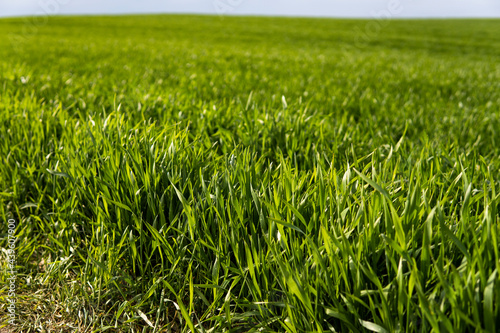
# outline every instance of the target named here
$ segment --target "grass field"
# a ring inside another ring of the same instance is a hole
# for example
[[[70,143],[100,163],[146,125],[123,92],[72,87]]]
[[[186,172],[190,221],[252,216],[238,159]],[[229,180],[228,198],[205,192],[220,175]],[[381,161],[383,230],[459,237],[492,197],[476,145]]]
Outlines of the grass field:
[[[500,328],[500,28],[500,20],[441,20],[389,21],[191,16],[128,16],[120,17],[63,17],[0,20],[0,200],[2,257],[0,307],[3,329],[15,332],[295,332],[498,332]],[[8,219],[16,220],[16,327],[8,324]]]

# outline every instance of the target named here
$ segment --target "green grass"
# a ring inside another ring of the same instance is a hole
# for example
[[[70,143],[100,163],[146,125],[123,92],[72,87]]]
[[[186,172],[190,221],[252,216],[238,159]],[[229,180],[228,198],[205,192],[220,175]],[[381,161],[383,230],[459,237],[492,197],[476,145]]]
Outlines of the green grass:
[[[129,17],[53,17],[34,25],[21,19],[0,20],[0,204],[2,247],[7,249],[7,218],[17,219],[17,326],[7,326],[7,263],[2,258],[0,308],[3,323],[13,331],[258,332],[497,332],[500,328],[500,218],[500,20],[443,20],[389,21],[376,35],[361,35],[369,21],[348,20],[190,16],[133,16]]]

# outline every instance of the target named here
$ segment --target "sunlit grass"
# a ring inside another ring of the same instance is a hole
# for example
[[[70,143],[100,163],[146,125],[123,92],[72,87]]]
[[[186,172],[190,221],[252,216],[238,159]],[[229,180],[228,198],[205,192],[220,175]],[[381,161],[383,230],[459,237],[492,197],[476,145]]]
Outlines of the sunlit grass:
[[[357,32],[367,21],[259,18],[155,16],[104,18],[52,18],[27,36],[21,20],[0,20],[0,210],[3,222],[12,217],[18,221],[18,332],[55,331],[292,332],[496,332],[500,327],[499,247],[500,161],[500,52],[499,21],[392,21],[380,34],[358,44]],[[2,285],[0,313],[6,315],[6,284]],[[6,224],[2,224],[2,247],[6,242]],[[2,283],[8,277],[3,268]]]

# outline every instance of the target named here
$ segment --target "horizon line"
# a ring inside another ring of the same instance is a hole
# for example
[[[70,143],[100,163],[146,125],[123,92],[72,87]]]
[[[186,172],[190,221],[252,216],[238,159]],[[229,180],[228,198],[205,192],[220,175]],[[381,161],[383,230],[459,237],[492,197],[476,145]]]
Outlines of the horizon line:
[[[44,16],[55,17],[110,17],[133,16],[196,16],[227,17],[251,17],[256,18],[260,17],[265,18],[294,18],[317,19],[336,19],[383,20],[409,20],[444,19],[466,19],[491,20],[500,19],[500,16],[414,16],[410,16],[406,17],[402,16],[385,18],[379,18],[371,16],[338,16],[308,15],[265,14],[261,13],[247,13],[243,14],[233,13],[226,13],[222,14],[202,12],[180,12],[144,12],[100,13],[69,13],[53,14],[41,13],[28,15],[22,14],[12,14],[4,15],[0,14],[0,19],[18,19]]]

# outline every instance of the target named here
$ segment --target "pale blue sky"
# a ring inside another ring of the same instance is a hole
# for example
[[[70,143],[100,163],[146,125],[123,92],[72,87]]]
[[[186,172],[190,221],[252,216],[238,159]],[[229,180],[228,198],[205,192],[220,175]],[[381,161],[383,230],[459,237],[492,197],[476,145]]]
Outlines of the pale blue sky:
[[[58,0],[0,0],[0,16],[78,14],[113,14],[136,13],[197,13],[231,15],[274,15],[348,17],[374,17],[381,16],[397,18],[404,17],[500,17],[500,0],[162,0]]]

